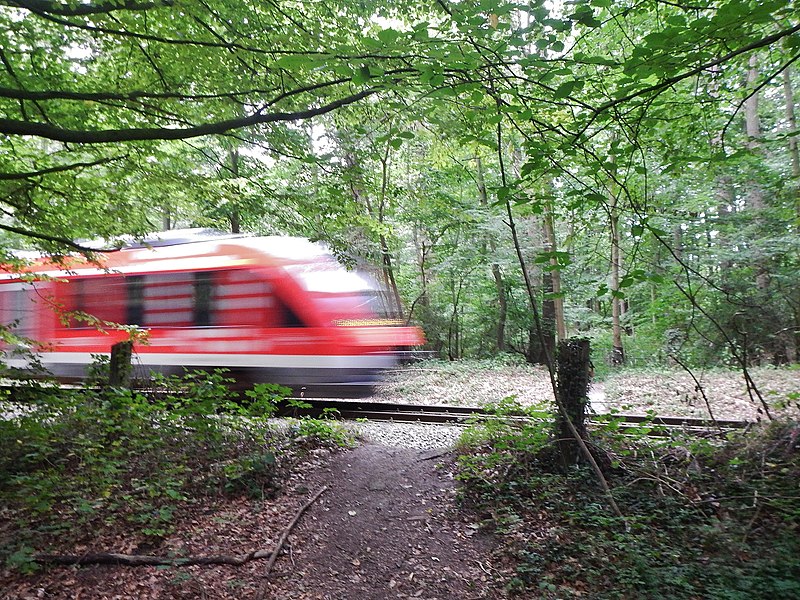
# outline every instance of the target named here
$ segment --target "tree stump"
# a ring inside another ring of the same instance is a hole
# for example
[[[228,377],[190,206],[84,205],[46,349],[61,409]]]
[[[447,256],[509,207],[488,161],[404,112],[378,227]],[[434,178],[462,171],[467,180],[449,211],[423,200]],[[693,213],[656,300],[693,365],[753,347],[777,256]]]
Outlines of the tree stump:
[[[580,448],[566,421],[567,417],[572,422],[578,434],[582,439],[586,439],[586,408],[588,404],[588,395],[590,364],[590,344],[587,339],[571,338],[559,342],[557,354],[557,389],[560,402],[566,414],[559,411],[556,421],[556,433],[562,465],[566,467],[577,464],[581,456]]]
[[[129,388],[131,379],[132,369],[132,356],[133,342],[129,340],[113,344],[111,351],[109,370],[109,386],[121,388]]]

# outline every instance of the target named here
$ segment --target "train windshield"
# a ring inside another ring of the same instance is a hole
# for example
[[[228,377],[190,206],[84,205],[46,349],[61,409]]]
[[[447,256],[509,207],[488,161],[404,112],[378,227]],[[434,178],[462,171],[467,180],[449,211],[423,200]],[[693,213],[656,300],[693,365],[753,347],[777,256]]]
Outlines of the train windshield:
[[[339,267],[332,269],[298,269],[293,273],[307,291],[313,295],[323,312],[336,322],[343,325],[388,324],[396,321],[398,314],[385,288],[368,274],[361,272],[351,272]]]

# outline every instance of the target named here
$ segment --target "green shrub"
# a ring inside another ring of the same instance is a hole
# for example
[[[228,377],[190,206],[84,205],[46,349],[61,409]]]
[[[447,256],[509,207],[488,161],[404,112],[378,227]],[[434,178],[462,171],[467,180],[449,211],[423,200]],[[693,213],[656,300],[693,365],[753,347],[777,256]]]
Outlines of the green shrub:
[[[607,474],[625,519],[613,515],[591,471],[580,467],[561,474],[549,464],[549,443],[540,424],[522,426],[511,418],[465,433],[458,462],[459,498],[488,529],[501,534],[501,552],[514,567],[505,582],[506,592],[526,598],[590,597],[594,599],[792,599],[800,597],[800,511],[797,507],[797,482],[800,478],[799,427],[796,423],[775,423],[756,432],[718,441],[693,438],[650,438],[643,432],[637,436],[622,435],[611,425],[593,433],[592,446],[609,456]]]
[[[34,547],[56,535],[63,541],[122,522],[132,524],[144,535],[159,538],[171,532],[181,507],[205,496],[222,494],[271,495],[278,490],[287,466],[283,457],[288,448],[284,435],[266,422],[286,388],[266,385],[255,386],[246,404],[235,402],[223,373],[192,372],[183,377],[156,377],[151,384],[157,392],[149,395],[119,389],[63,389],[40,387],[28,391],[24,403],[5,404],[8,418],[0,420],[0,499],[18,524],[12,540],[0,540],[0,553],[9,563],[22,562],[20,552],[27,547]]]

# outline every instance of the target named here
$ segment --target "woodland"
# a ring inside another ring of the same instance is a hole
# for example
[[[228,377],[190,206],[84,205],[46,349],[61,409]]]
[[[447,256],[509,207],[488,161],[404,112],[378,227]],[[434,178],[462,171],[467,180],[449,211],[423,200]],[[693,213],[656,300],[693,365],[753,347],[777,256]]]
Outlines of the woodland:
[[[793,0],[432,0],[270,1],[234,0],[0,0],[0,261],[19,265],[22,249],[58,256],[91,251],[87,240],[105,239],[106,247],[168,229],[199,227],[265,235],[294,235],[325,242],[345,264],[371,269],[386,285],[388,301],[401,319],[423,327],[428,352],[449,364],[468,359],[553,366],[556,343],[575,337],[590,340],[595,377],[631,368],[739,369],[749,397],[769,419],[771,406],[749,374],[755,367],[795,371],[800,360],[800,164],[795,93],[800,85],[800,9]],[[683,441],[654,449],[646,439],[614,438],[613,422],[601,436],[606,460],[562,473],[548,462],[550,430],[511,422],[465,436],[458,465],[464,505],[488,516],[484,525],[510,539],[505,592],[544,598],[586,595],[578,583],[592,580],[598,598],[791,598],[800,593],[797,422],[783,421],[727,447]],[[220,379],[194,382],[194,404],[169,398],[156,405],[131,396],[97,397],[91,390],[41,398],[38,418],[0,419],[0,494],[12,508],[0,510],[0,557],[19,574],[38,570],[35,549],[74,541],[75,531],[53,524],[51,512],[71,515],[87,528],[109,526],[108,510],[153,542],[174,531],[180,504],[199,494],[202,460],[231,459],[204,484],[231,494],[274,493],[294,451],[206,417],[219,411]],[[328,423],[305,422],[299,437],[348,444]],[[121,472],[138,487],[110,509]],[[269,415],[276,391],[256,390],[253,407]],[[551,526],[544,537],[536,534],[548,512]],[[8,535],[20,523],[30,523],[24,535]],[[0,333],[7,342],[15,332],[4,323]],[[170,435],[154,435],[153,420]],[[798,391],[781,401],[798,404]]]
[[[57,254],[76,250],[76,241],[194,226],[268,234],[291,234],[327,242],[344,260],[373,265],[385,279],[404,318],[424,326],[429,348],[444,358],[484,357],[511,351],[537,364],[555,339],[577,334],[592,338],[601,364],[662,362],[733,366],[796,363],[800,352],[800,286],[798,282],[798,158],[794,64],[800,54],[798,13],[793,1],[502,2],[344,2],[67,2],[7,1],[2,11],[2,172],[3,248],[29,248]],[[534,307],[542,317],[543,337],[535,335]]]

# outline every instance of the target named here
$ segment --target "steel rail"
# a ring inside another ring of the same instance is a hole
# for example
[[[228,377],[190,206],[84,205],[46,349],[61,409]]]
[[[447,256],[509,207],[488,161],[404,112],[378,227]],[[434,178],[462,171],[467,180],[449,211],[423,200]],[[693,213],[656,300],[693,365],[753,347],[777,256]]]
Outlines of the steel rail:
[[[520,420],[533,419],[523,411],[501,415],[478,406],[427,405],[389,402],[378,402],[366,399],[300,397],[286,399],[278,404],[278,416],[319,418],[326,417],[347,420],[391,421],[401,423],[466,424],[478,420],[505,418]],[[587,415],[588,425],[598,428],[604,424],[616,424],[621,430],[643,428],[657,431],[661,429],[716,433],[747,429],[756,423],[751,421],[731,420],[713,420],[681,416],[653,416],[616,413]],[[15,401],[15,396],[24,396],[27,386],[0,385],[0,390],[5,392],[7,400]],[[138,390],[146,395],[150,393],[156,394],[159,390]]]
[[[327,416],[349,420],[362,419],[382,421],[444,423],[466,423],[472,419],[501,418],[496,414],[481,407],[471,406],[427,405],[337,399],[297,398],[289,399],[280,405],[280,414],[284,416],[305,416],[316,418]],[[727,431],[747,428],[755,424],[749,421],[729,420],[712,420],[680,416],[654,416],[609,413],[605,414],[589,415],[587,419],[591,425],[599,426],[605,423],[618,423],[620,427],[627,428],[642,427],[717,431],[722,430]],[[514,419],[530,419],[524,412],[506,415]],[[306,409],[297,405],[307,404]]]

